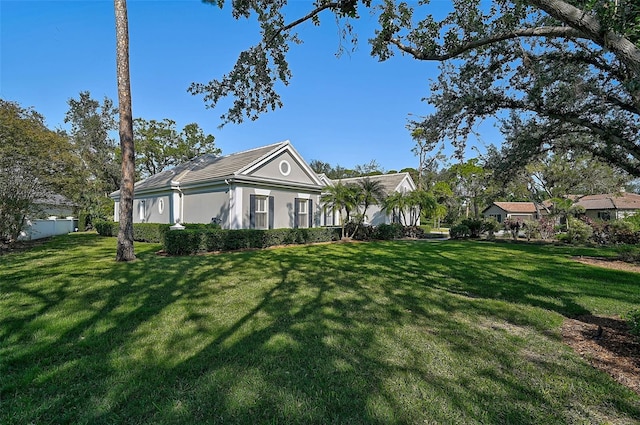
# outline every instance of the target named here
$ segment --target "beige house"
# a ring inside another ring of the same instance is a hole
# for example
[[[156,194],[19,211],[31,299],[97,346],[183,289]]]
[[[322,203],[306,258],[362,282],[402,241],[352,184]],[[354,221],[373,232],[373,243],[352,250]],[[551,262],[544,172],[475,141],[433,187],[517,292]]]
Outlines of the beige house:
[[[574,205],[582,206],[585,210],[585,214],[592,219],[609,220],[621,219],[636,214],[640,209],[640,194],[622,192],[624,193],[612,194],[586,195],[577,198]]]
[[[546,213],[546,209],[542,206],[531,202],[493,202],[490,206],[485,209],[482,213],[485,218],[495,218],[499,223],[503,223],[506,219],[512,219],[520,221],[536,220]]]

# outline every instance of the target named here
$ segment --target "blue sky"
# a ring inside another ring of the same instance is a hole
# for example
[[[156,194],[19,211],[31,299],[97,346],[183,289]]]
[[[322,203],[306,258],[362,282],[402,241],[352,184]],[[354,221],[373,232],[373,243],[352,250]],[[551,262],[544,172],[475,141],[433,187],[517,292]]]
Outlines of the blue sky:
[[[437,76],[437,63],[418,61],[398,54],[383,64],[371,57],[367,39],[373,36],[376,20],[366,12],[354,25],[359,38],[356,51],[335,57],[340,45],[339,29],[330,13],[321,14],[322,24],[319,28],[307,22],[296,30],[305,44],[292,47],[288,59],[293,75],[290,86],[279,88],[285,107],[263,115],[257,120],[218,128],[225,104],[216,109],[206,109],[202,98],[186,92],[191,82],[204,82],[220,77],[231,69],[239,53],[256,42],[260,34],[254,21],[232,19],[229,5],[222,9],[195,1],[154,1],[128,0],[133,116],[159,120],[166,118],[175,120],[179,129],[194,121],[216,138],[216,144],[226,154],[288,139],[307,161],[317,159],[349,168],[375,159],[385,170],[417,167],[417,158],[410,150],[415,146],[406,127],[410,114],[421,116],[432,110],[422,99],[429,94],[429,81]],[[36,110],[44,115],[50,128],[63,127],[68,98],[77,98],[80,91],[89,91],[96,100],[106,96],[117,102],[115,57],[115,27],[112,1],[0,1],[0,96]],[[310,10],[311,1],[292,1],[289,7],[292,20]],[[485,126],[484,135],[479,144],[499,143],[500,134],[490,126]]]

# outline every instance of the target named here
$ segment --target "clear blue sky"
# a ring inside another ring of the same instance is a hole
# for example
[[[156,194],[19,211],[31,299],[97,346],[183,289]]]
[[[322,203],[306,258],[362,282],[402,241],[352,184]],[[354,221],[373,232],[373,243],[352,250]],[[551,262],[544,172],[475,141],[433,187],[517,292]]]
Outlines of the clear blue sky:
[[[366,12],[354,25],[360,41],[355,52],[336,57],[340,42],[339,29],[330,13],[321,14],[322,25],[303,24],[297,31],[304,44],[292,47],[288,58],[293,77],[289,86],[279,88],[285,107],[261,116],[257,121],[226,125],[221,131],[218,127],[224,106],[207,110],[202,98],[186,92],[191,82],[205,82],[221,76],[232,68],[239,53],[256,42],[259,35],[256,22],[232,19],[229,4],[222,9],[196,1],[128,1],[133,116],[148,119],[174,119],[179,129],[194,121],[216,138],[216,144],[225,154],[289,139],[307,161],[317,159],[349,168],[375,159],[386,170],[417,167],[417,159],[410,150],[415,146],[406,127],[410,114],[424,115],[432,110],[421,99],[429,94],[429,80],[437,77],[437,64],[417,61],[399,54],[383,64],[371,57],[367,39],[371,37],[377,21]],[[111,98],[117,103],[115,56],[115,27],[112,1],[0,1],[0,96],[36,110],[44,115],[50,128],[63,127],[68,98],[77,98],[80,91],[90,91],[94,99]],[[311,1],[292,1],[289,7],[291,20],[310,10]],[[486,126],[480,144],[499,143],[500,134],[490,126]]]

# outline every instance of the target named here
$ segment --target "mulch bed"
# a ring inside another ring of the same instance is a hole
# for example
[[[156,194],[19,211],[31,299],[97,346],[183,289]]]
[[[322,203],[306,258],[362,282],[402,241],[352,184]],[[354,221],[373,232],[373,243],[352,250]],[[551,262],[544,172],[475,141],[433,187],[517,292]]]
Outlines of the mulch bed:
[[[566,318],[561,329],[563,340],[594,367],[607,373],[621,384],[626,386],[640,395],[640,339],[630,334],[627,323],[623,320],[618,318],[583,315],[572,319]]]

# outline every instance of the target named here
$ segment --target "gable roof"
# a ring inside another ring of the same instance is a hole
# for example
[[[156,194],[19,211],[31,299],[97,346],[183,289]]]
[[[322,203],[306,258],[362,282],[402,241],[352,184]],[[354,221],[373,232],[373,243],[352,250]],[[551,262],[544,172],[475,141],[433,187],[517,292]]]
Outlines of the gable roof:
[[[534,214],[537,212],[535,204],[532,202],[493,202],[492,205],[495,205],[502,209],[507,213]],[[483,211],[483,212],[492,207],[490,206]]]
[[[340,182],[344,184],[356,184],[360,181],[367,179],[380,182],[380,183],[385,194],[388,195],[396,191],[403,181],[407,180],[410,184],[411,190],[415,190],[416,187],[409,173],[405,172],[397,173],[366,176],[332,180],[335,182]]]
[[[622,193],[618,194],[608,194],[588,195],[580,197],[575,204],[585,208],[585,210],[595,210],[618,209],[636,209],[640,210],[640,195],[633,193]]]
[[[165,170],[146,179],[136,182],[134,188],[135,192],[146,192],[166,189],[179,186],[183,188],[189,186],[219,182],[244,176],[273,157],[287,151],[298,160],[299,164],[305,171],[313,182],[313,185],[322,186],[321,181],[287,140],[282,142],[243,151],[223,156],[217,156],[213,154],[205,154],[170,169]],[[115,198],[119,197],[119,190],[109,195]]]

